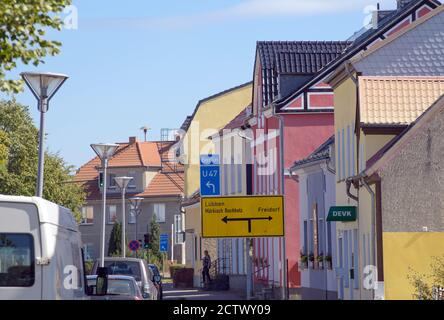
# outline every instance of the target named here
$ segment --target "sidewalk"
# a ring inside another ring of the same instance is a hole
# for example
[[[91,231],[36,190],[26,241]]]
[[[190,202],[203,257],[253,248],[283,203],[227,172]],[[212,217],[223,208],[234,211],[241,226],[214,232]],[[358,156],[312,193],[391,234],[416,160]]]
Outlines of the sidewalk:
[[[184,289],[174,288],[172,282],[164,284],[163,292],[164,300],[245,300],[245,296],[237,292],[228,290],[226,291],[207,291],[200,288],[196,288]]]

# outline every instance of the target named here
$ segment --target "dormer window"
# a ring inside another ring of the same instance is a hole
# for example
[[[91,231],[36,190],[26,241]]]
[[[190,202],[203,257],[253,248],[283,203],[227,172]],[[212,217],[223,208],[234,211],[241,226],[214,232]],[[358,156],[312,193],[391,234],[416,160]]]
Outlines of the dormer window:
[[[136,188],[136,172],[134,171],[130,171],[128,175],[128,176],[134,178],[132,179],[131,179],[128,185],[128,188]]]
[[[114,174],[110,174],[109,177],[109,181],[108,183],[109,187],[107,188],[111,189],[115,189],[116,187],[116,183],[114,179],[117,176]]]

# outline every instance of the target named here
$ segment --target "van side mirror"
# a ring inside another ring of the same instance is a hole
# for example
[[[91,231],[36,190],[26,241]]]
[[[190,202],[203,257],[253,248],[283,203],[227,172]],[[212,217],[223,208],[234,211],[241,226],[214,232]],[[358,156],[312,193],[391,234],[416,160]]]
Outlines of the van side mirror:
[[[155,275],[153,278],[154,282],[156,282],[156,283],[161,281],[161,276],[159,275]]]
[[[101,267],[97,269],[96,289],[96,295],[101,296],[105,295],[107,294],[108,284],[108,269],[103,267]]]

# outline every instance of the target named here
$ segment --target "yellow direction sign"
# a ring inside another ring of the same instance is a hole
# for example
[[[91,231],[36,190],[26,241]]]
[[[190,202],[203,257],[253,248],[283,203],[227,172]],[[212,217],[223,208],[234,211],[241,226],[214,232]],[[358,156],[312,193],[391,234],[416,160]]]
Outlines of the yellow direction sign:
[[[284,236],[284,207],[283,196],[243,196],[241,197],[207,197],[201,198],[202,230],[202,237],[207,238],[240,237],[277,237]]]

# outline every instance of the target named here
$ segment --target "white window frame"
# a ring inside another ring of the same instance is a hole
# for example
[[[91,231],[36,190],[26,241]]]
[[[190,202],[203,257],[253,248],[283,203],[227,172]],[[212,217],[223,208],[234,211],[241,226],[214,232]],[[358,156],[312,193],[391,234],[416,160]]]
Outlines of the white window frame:
[[[117,205],[108,205],[107,208],[107,218],[108,224],[114,224],[117,220]],[[114,215],[113,216],[115,217],[113,221],[112,219],[112,215],[111,217],[112,211],[114,211]],[[113,208],[113,210],[110,209]]]
[[[82,215],[80,225],[93,225],[94,223],[94,206],[88,205],[84,205],[86,206],[82,206],[81,211]],[[87,222],[88,218],[87,213],[88,215],[87,209],[90,208],[92,212],[92,222]]]
[[[156,217],[156,222],[159,223],[166,223],[166,207],[165,203],[157,203],[153,204],[153,215],[157,216]]]

